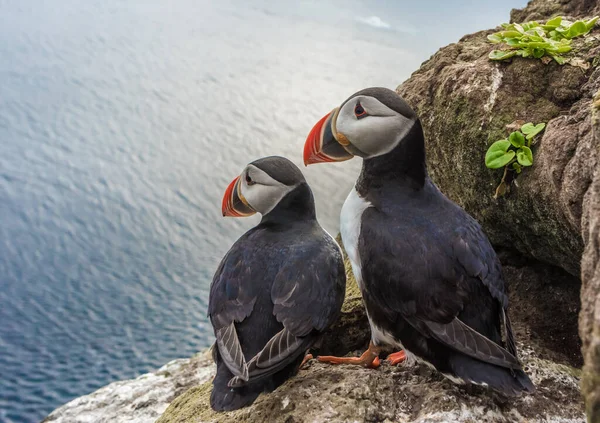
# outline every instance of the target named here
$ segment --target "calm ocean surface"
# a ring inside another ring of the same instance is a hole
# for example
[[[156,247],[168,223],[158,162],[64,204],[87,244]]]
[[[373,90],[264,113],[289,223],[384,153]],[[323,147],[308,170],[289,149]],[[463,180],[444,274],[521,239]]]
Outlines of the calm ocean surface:
[[[526,0],[464,2],[451,8],[446,1],[344,1],[252,2],[229,0],[122,1],[110,0],[0,0],[0,423],[38,422],[57,406],[115,380],[134,377],[158,367],[172,359],[186,357],[212,344],[212,331],[205,315],[209,285],[219,260],[234,240],[259,219],[223,219],[219,210],[225,185],[250,161],[268,154],[286,155],[300,166],[303,141],[315,121],[355,91],[374,84],[394,88],[441,46],[469,32],[490,27],[507,20],[510,7],[524,6]],[[358,160],[337,165],[302,168],[315,192],[321,223],[336,234],[339,210],[360,166]]]

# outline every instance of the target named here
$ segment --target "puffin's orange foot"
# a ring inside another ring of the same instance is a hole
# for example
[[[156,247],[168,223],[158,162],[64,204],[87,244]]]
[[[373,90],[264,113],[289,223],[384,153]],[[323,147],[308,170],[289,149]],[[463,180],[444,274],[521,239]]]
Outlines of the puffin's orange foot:
[[[314,358],[312,354],[306,354],[306,355],[303,360],[300,366],[300,368],[305,365],[308,361]]]
[[[363,359],[364,354],[360,357],[347,357],[325,356],[318,356],[317,359],[319,362],[333,364],[346,364],[361,365],[361,366],[374,369],[379,367],[381,363],[378,357],[376,357],[372,360],[367,360]]]
[[[325,363],[334,364],[349,364],[360,365],[364,367],[372,368],[376,368],[380,366],[380,361],[378,357],[380,349],[371,343],[370,342],[369,349],[362,354],[361,357],[346,357],[324,356],[317,356],[318,361]]]
[[[387,356],[386,361],[390,363],[390,365],[396,365],[406,360],[406,354],[402,349],[401,351],[391,354]]]

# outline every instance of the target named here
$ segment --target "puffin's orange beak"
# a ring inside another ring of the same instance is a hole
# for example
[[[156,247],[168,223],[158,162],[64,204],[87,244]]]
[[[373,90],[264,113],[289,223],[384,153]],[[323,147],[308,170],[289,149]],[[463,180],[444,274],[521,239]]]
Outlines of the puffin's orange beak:
[[[243,217],[250,216],[256,213],[256,212],[248,203],[242,194],[239,186],[240,176],[238,176],[229,184],[225,192],[222,202],[222,212],[223,216],[236,217]]]
[[[337,116],[338,109],[336,108],[317,122],[310,132],[305,143],[303,157],[305,165],[317,163],[345,161],[353,157],[338,141],[334,135],[334,127]]]

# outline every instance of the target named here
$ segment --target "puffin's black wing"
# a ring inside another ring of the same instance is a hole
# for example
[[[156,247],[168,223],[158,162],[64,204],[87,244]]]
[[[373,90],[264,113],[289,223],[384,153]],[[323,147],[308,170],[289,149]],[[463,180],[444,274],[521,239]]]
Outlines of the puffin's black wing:
[[[329,236],[324,235],[324,241],[307,245],[300,245],[290,251],[290,255],[295,260],[283,266],[277,276],[271,292],[271,296],[274,306],[274,313],[277,319],[295,336],[305,336],[313,330],[322,331],[328,327],[337,317],[342,305],[345,289],[345,270],[341,253],[338,245]]]
[[[273,314],[284,325],[284,329],[271,338],[262,350],[248,362],[249,376],[250,380],[255,380],[272,374],[288,364],[308,349],[320,332],[326,329],[338,316],[343,301],[345,290],[345,270],[340,249],[328,235],[317,242],[297,245],[289,250],[288,256],[293,259],[284,264],[275,278],[271,292],[271,298],[274,305]],[[230,381],[230,386],[238,386],[244,382],[241,376]]]
[[[371,243],[369,248],[361,248],[368,254],[362,259],[363,271],[370,275],[369,280],[377,281],[377,286],[367,286],[368,295],[374,299],[391,318],[398,313],[423,335],[431,337],[456,350],[478,359],[508,368],[519,367],[513,347],[511,352],[471,328],[457,318],[469,297],[469,284],[478,279],[487,287],[492,297],[504,307],[508,302],[498,260],[491,246],[483,234],[480,227],[472,218],[462,219],[458,215],[453,218],[463,224],[456,229],[445,231],[442,222],[435,223],[427,219],[415,219],[411,228],[403,228],[402,235],[397,237],[383,232],[382,226],[376,223],[380,218],[377,210],[371,208],[364,211],[360,238],[364,240],[369,238],[383,240],[377,244]]]
[[[254,382],[265,377],[272,375],[292,362],[299,354],[308,349],[315,339],[314,333],[303,337],[296,337],[288,330],[284,328],[269,340],[263,349],[247,363],[247,375],[237,375],[229,381],[228,387],[240,387],[244,385],[248,382]]]
[[[215,330],[216,341],[222,358],[225,364],[234,375],[245,380],[249,379],[247,364],[239,341],[234,323],[242,321],[252,313],[257,296],[253,289],[254,284],[248,283],[245,277],[247,265],[244,264],[243,248],[238,248],[234,245],[221,262],[214,276],[210,291],[208,313]]]
[[[506,338],[507,348],[512,355],[517,356],[517,351],[511,324],[507,311],[508,305],[508,298],[499,260],[495,252],[488,239],[484,234],[479,224],[467,214],[467,224],[459,228],[456,232],[456,237],[453,244],[453,254],[469,276],[478,278],[488,289],[491,294],[501,305],[501,317],[506,333]]]
[[[450,323],[444,324],[420,319],[409,316],[406,320],[421,333],[427,335],[452,348],[462,353],[485,362],[508,368],[519,369],[521,368],[519,361],[513,354],[470,327],[457,318],[453,319]]]
[[[240,262],[236,261],[233,253],[228,254],[217,272],[211,288],[211,297],[212,301],[209,305],[209,314],[216,330],[217,342],[224,362],[234,375],[228,385],[232,387],[238,387],[273,374],[292,362],[313,343],[317,335],[331,324],[337,317],[342,304],[345,290],[345,272],[341,251],[334,241],[328,237],[324,241],[299,244],[286,252],[290,260],[281,267],[274,280],[271,295],[274,306],[273,313],[285,327],[270,339],[260,352],[246,363],[235,330],[234,321],[239,322],[251,314],[257,296],[248,285],[243,283],[243,270]]]
[[[491,294],[501,305],[503,309],[507,307],[508,303],[508,298],[506,294],[506,289],[502,275],[500,263],[493,248],[478,223],[469,217],[467,224],[458,228],[452,244],[452,255],[462,266],[465,272],[468,276],[475,277],[481,280],[483,284],[487,287]]]

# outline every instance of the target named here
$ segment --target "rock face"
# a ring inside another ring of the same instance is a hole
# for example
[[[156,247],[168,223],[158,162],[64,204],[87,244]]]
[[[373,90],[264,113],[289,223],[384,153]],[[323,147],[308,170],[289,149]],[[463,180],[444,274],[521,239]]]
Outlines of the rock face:
[[[495,48],[485,37],[495,31],[489,30],[466,36],[458,42],[440,50],[396,90],[418,111],[425,132],[430,175],[442,191],[478,219],[495,246],[518,250],[521,254],[558,266],[579,278],[581,257],[584,247],[582,236],[584,200],[591,184],[597,158],[597,146],[591,134],[590,106],[598,85],[599,72],[590,67],[587,71],[579,67],[519,58],[507,63],[491,62],[486,55]],[[484,166],[485,152],[491,143],[508,135],[506,126],[517,120],[549,123],[543,137],[534,151],[534,166],[523,171],[508,196],[495,201],[492,195],[502,176],[502,170],[491,171]],[[578,56],[589,64],[600,52],[600,30],[594,30],[592,36],[575,42]],[[549,2],[531,2],[529,8]]]
[[[588,37],[574,41],[574,55],[582,60],[583,67],[571,66],[519,58],[503,63],[489,61],[487,55],[493,48],[485,38],[492,30],[466,36],[457,43],[441,49],[404,83],[397,90],[419,113],[426,134],[429,170],[433,180],[446,194],[479,220],[496,248],[512,252],[503,262],[508,274],[516,256],[527,261],[526,268],[543,267],[538,261],[562,268],[574,276],[561,278],[578,290],[582,282],[580,328],[585,363],[583,390],[586,396],[590,421],[600,421],[600,234],[600,187],[598,167],[600,152],[599,108],[600,70],[597,66],[600,53],[600,31],[597,27]],[[484,157],[489,144],[508,135],[507,126],[518,120],[548,123],[542,138],[534,148],[534,165],[518,176],[508,196],[495,200],[492,195],[503,174],[484,167]],[[512,10],[511,21],[545,20],[560,14],[576,19],[600,15],[600,3],[594,0],[532,0],[524,10]],[[533,279],[527,285],[508,276],[511,288],[513,307],[536,290],[540,295],[529,304],[536,308],[552,299],[560,301],[559,296],[548,295],[546,281]],[[557,320],[551,309],[541,310],[542,321]],[[570,298],[574,294],[563,284],[558,284]],[[522,322],[531,329],[531,320],[526,318]],[[564,333],[574,335],[575,331],[565,328]],[[575,325],[572,311],[567,318]],[[548,343],[550,338],[542,336],[540,341]],[[556,273],[546,269],[540,273]],[[578,341],[571,339],[571,346]]]
[[[526,8],[522,9],[513,9],[511,12],[511,22],[524,22],[532,20],[543,20],[559,14],[574,16],[583,16],[600,14],[600,4],[595,0],[536,0],[530,2]]]
[[[583,233],[586,244],[582,262],[582,290],[581,294],[582,308],[580,319],[580,333],[583,343],[583,348],[585,359],[584,377],[582,383],[582,389],[586,399],[589,422],[600,422],[600,287],[600,170],[596,169],[596,173],[589,193],[589,205],[587,209],[587,228]],[[593,133],[596,140],[600,140],[600,96],[597,95],[593,107],[592,119]]]

